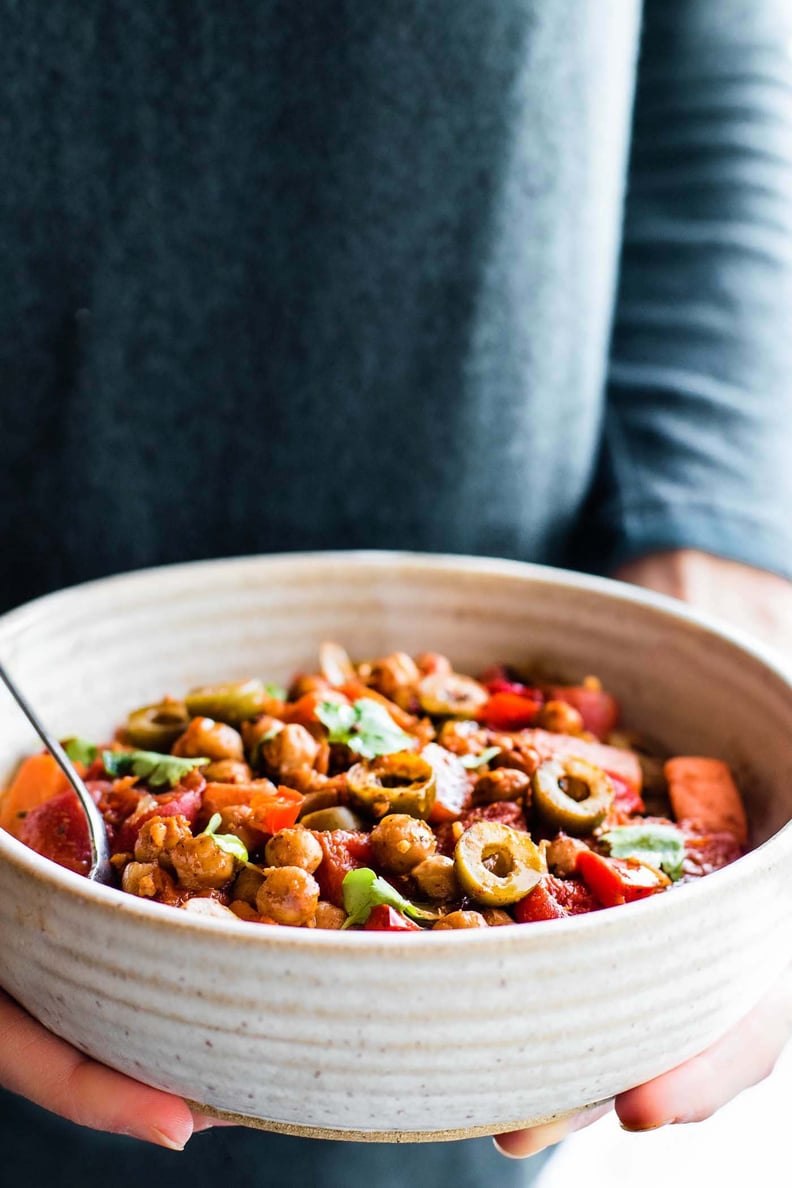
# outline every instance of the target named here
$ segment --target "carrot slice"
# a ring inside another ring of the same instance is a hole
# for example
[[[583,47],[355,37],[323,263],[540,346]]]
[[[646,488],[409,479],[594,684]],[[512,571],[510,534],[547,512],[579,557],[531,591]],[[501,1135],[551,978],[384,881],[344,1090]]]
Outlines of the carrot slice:
[[[53,757],[47,752],[30,756],[23,761],[17,772],[13,781],[0,800],[0,826],[16,837],[25,815],[46,801],[58,796],[71,786]]]
[[[704,833],[730,833],[743,847],[748,843],[748,828],[744,806],[728,765],[719,759],[683,756],[670,759],[664,765],[671,803],[677,821]]]

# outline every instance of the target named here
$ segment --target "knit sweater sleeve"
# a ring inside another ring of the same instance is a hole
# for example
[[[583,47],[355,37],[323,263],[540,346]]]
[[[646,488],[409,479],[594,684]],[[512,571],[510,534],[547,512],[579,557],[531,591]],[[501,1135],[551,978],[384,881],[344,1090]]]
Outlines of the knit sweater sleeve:
[[[597,554],[594,569],[611,570],[622,561],[664,548],[696,548],[792,577],[792,6],[788,0],[647,0],[636,99],[619,291],[614,324],[601,465],[588,523]]]

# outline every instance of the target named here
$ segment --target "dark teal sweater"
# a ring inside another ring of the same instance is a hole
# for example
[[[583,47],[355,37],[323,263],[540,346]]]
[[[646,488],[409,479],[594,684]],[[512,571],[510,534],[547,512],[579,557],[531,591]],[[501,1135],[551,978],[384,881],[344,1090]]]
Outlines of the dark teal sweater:
[[[372,546],[489,553],[605,569],[649,549],[690,545],[792,575],[792,18],[789,0],[646,0],[643,52],[637,74],[640,0],[160,0],[0,0],[0,504],[1,606],[90,576],[173,560],[281,549]],[[175,1176],[258,1185],[492,1186],[522,1183],[527,1168],[495,1159],[488,1146],[349,1150],[228,1131],[196,1139],[187,1157],[154,1152],[22,1115],[9,1099],[3,1104],[2,1162],[10,1182],[157,1187]]]

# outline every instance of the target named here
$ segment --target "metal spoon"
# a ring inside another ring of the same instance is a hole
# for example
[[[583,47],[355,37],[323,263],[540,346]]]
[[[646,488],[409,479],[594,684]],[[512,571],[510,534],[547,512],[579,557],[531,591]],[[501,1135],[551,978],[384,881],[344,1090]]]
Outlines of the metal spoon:
[[[107,885],[114,882],[107,835],[103,818],[90,793],[58,741],[49,734],[11,678],[2,663],[0,663],[0,677],[35,730],[64,773],[79,799],[87,818],[91,856],[91,865],[88,878]]]

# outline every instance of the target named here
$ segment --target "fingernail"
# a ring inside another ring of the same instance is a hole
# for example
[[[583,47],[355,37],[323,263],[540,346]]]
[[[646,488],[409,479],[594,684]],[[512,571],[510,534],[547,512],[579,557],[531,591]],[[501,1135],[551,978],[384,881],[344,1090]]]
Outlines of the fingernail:
[[[629,1133],[643,1133],[659,1129],[673,1123],[676,1119],[665,1119],[660,1121],[642,1125],[627,1123],[620,1121],[620,1125],[623,1130]]]
[[[146,1136],[137,1136],[140,1137],[145,1137],[159,1145],[168,1149],[176,1151],[183,1151],[190,1136],[182,1142],[176,1139],[155,1127],[151,1127]]]

